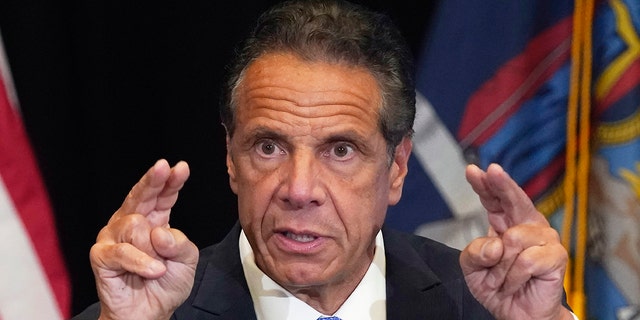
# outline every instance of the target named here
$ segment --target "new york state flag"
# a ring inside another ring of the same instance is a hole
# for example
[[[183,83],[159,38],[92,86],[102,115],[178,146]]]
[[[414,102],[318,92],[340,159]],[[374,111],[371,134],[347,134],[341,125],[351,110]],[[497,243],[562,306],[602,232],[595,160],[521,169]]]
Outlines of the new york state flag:
[[[575,24],[577,2],[566,0],[448,0],[440,2],[427,31],[422,52],[418,59],[417,88],[418,100],[413,153],[401,203],[389,209],[387,224],[438,239],[460,248],[473,238],[485,234],[487,225],[482,207],[464,180],[464,165],[474,162],[485,169],[492,161],[501,164],[526,192],[560,232],[567,202],[564,194],[568,138],[567,129],[571,79],[572,46]],[[592,18],[589,22],[592,32],[590,52],[590,88],[588,192],[588,231],[584,279],[587,319],[614,320],[640,319],[640,0],[595,1]],[[569,246],[570,253],[574,254],[576,248]]]

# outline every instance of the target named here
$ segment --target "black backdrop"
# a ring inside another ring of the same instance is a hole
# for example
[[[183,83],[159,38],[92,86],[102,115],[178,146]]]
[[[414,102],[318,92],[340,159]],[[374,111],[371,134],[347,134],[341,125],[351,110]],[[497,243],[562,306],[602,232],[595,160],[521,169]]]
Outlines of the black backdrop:
[[[87,255],[97,233],[142,173],[159,158],[167,158],[172,164],[181,159],[189,162],[192,174],[172,214],[172,226],[180,228],[201,248],[220,240],[236,219],[236,201],[229,188],[224,161],[225,148],[223,130],[218,121],[217,106],[223,68],[233,53],[233,47],[248,31],[259,13],[277,1],[241,0],[141,1],[127,0],[1,0],[0,5],[0,28],[26,126],[53,205],[62,248],[72,280],[73,312],[78,312],[97,299]],[[431,1],[404,0],[360,1],[391,15],[417,54],[433,6]]]

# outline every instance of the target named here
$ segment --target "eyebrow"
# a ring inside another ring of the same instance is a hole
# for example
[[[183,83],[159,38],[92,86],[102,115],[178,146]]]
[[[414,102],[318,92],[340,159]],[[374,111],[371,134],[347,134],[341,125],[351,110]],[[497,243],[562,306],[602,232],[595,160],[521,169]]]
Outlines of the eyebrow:
[[[285,142],[289,140],[289,136],[281,133],[271,128],[267,127],[261,125],[251,129],[248,133],[244,142],[248,143],[259,138],[267,138]],[[347,130],[340,132],[332,133],[325,137],[321,137],[323,143],[331,142],[344,141],[352,142],[360,146],[365,146],[366,137],[365,137],[354,130]]]
[[[258,138],[268,138],[281,141],[285,141],[287,140],[286,136],[270,128],[263,126],[257,126],[249,131],[245,139],[244,143],[249,143]]]
[[[364,144],[365,139],[367,138],[357,133],[356,131],[352,130],[347,130],[347,131],[336,133],[334,133],[330,135],[325,139],[324,140],[328,142],[346,141],[355,142],[353,143]]]

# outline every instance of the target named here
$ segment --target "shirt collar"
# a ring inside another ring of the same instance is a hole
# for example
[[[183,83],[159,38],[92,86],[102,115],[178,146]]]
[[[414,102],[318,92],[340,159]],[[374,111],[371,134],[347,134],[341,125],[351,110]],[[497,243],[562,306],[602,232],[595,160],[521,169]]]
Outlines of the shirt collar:
[[[294,296],[266,275],[256,265],[253,252],[244,232],[240,232],[239,243],[240,255],[245,277],[252,297],[256,314],[258,320],[282,320],[305,319],[314,320],[323,315]],[[386,320],[386,265],[384,244],[382,233],[378,232],[375,239],[375,252],[372,262],[360,283],[334,315],[344,320],[355,319]]]

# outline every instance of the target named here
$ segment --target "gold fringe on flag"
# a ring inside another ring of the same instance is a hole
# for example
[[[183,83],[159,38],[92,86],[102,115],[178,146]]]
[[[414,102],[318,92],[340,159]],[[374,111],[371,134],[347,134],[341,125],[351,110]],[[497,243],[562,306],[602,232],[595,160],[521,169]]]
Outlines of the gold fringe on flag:
[[[562,231],[562,242],[569,252],[574,251],[574,256],[568,264],[565,282],[569,303],[579,319],[586,319],[586,298],[584,290],[584,269],[586,257],[587,233],[588,193],[590,149],[590,125],[592,68],[592,26],[594,11],[594,0],[575,0],[571,54],[572,59],[571,66],[570,91],[567,115],[567,138],[566,165],[564,186],[565,202],[565,210]],[[575,246],[572,246],[572,231],[575,231]],[[574,228],[574,216],[576,221]]]

